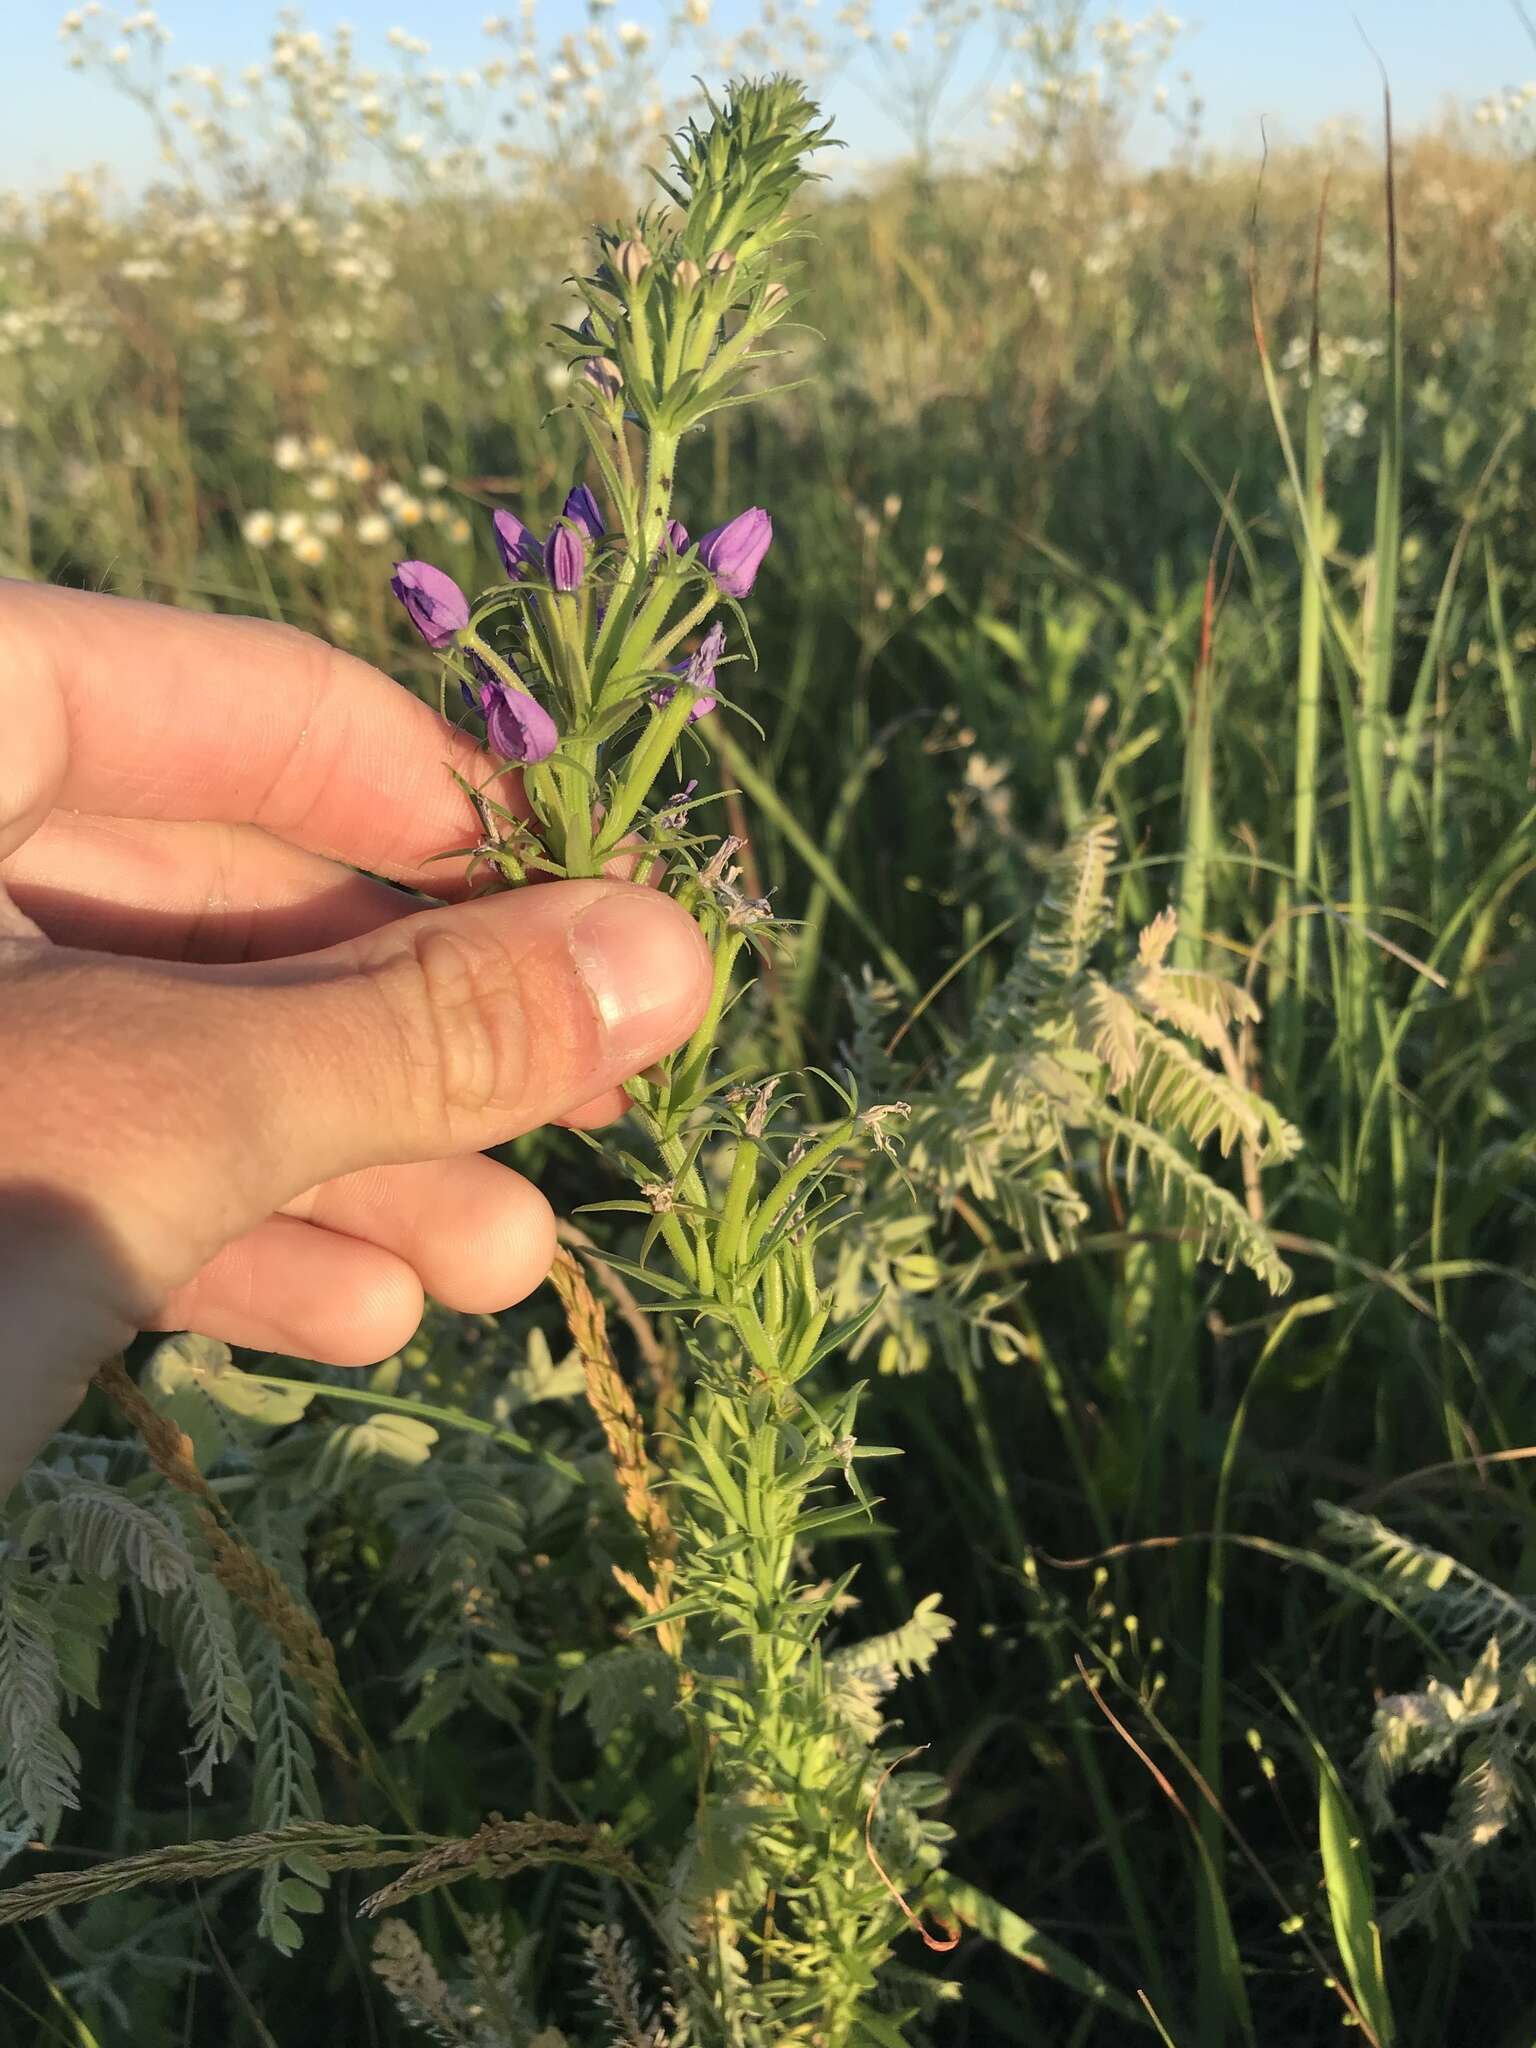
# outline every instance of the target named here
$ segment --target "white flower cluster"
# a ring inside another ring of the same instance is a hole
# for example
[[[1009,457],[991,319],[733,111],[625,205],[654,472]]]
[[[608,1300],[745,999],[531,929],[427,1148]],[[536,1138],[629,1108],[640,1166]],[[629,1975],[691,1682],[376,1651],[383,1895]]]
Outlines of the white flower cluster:
[[[340,447],[329,436],[284,434],[272,446],[274,469],[300,484],[308,504],[250,511],[241,523],[246,544],[260,551],[280,543],[305,567],[317,567],[327,559],[331,544],[348,534],[357,545],[369,549],[389,547],[400,534],[427,521],[436,526],[451,544],[466,545],[473,539],[470,522],[442,493],[449,481],[446,471],[432,464],[416,471],[416,491],[381,473],[373,460],[359,450]]]
[[[1353,362],[1368,362],[1380,359],[1385,354],[1386,344],[1382,339],[1346,336],[1338,338],[1322,337],[1319,346],[1319,368],[1323,378],[1334,379],[1345,374],[1348,365]],[[1287,344],[1280,358],[1280,369],[1289,372],[1308,368],[1310,344],[1306,335],[1295,335]]]
[[[1536,103],[1536,82],[1517,87],[1503,89],[1488,96],[1474,108],[1473,119],[1479,126],[1499,128],[1517,119]]]

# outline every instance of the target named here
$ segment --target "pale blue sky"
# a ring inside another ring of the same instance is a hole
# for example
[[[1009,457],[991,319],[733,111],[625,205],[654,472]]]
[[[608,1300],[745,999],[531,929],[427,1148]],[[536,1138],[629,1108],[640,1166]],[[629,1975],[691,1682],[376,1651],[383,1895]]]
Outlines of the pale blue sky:
[[[1353,116],[1374,123],[1379,111],[1379,81],[1362,29],[1388,66],[1399,122],[1406,128],[1431,118],[1450,99],[1470,104],[1496,88],[1536,77],[1536,48],[1509,0],[1187,0],[1175,2],[1189,25],[1182,56],[1207,104],[1206,133],[1218,145],[1257,149],[1261,115],[1292,138],[1325,118]],[[0,128],[0,186],[33,189],[71,170],[102,161],[133,183],[152,163],[141,117],[100,82],[67,71],[57,31],[62,8],[51,0],[0,0],[6,62]],[[480,27],[490,0],[315,0],[302,10],[306,24],[324,30],[343,18],[354,24],[360,57],[385,56],[384,31],[395,23],[431,38],[434,61],[454,69],[479,62],[489,51]],[[167,0],[157,11],[176,34],[170,60],[235,67],[261,58],[277,8],[266,0]],[[887,134],[869,100],[850,82],[829,95],[855,160],[879,151]],[[546,31],[580,27],[588,18],[583,0],[542,0],[540,15]],[[663,0],[619,0],[615,14],[655,26],[668,11]],[[753,0],[715,0],[716,21],[726,28],[755,14]],[[912,10],[912,0],[876,0],[876,17],[887,29],[898,27]],[[1128,0],[1124,13],[1145,13],[1151,0]],[[821,0],[824,14],[834,15],[840,0]]]

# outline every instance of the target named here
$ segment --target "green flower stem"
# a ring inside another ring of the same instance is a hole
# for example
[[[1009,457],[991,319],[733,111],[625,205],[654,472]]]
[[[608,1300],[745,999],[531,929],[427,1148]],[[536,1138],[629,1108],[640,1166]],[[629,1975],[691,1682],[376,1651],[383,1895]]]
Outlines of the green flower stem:
[[[827,1164],[847,1145],[856,1127],[855,1119],[846,1119],[839,1123],[833,1132],[810,1148],[800,1160],[786,1169],[773,1189],[761,1204],[749,1237],[748,1252],[751,1256],[758,1251],[801,1187]]]
[[[734,335],[711,355],[699,371],[696,389],[700,394],[709,390],[736,369],[763,331],[749,315]]]
[[[613,492],[619,504],[621,522],[626,535],[631,531],[637,515],[639,495],[639,484],[622,418],[618,430],[613,436],[616,453],[616,471],[623,489]]]
[[[659,548],[669,518],[679,436],[655,428],[648,438],[638,539],[638,560],[632,552],[633,572],[636,576],[648,568]]]
[[[583,718],[591,709],[591,692],[583,650],[584,636],[582,615],[586,605],[574,592],[554,593],[553,619],[555,631],[551,637],[551,648],[556,660],[559,681],[566,691],[573,715],[577,718]]]
[[[799,1380],[810,1368],[810,1363],[830,1317],[830,1309],[824,1306],[816,1309],[810,1318],[804,1332],[794,1346],[786,1370],[786,1377],[791,1384]]]
[[[614,852],[640,812],[663,765],[685,729],[693,702],[693,693],[680,687],[666,706],[653,713],[651,723],[630,756],[606,814],[597,846],[600,859]]]
[[[601,701],[610,682],[616,677],[615,689],[628,684],[633,677],[654,673],[659,665],[653,644],[682,581],[669,563],[660,568],[642,597],[639,583],[632,585],[621,601],[609,606],[592,659],[593,694]]]
[[[660,1219],[661,1234],[685,1279],[698,1288],[702,1284],[698,1264],[686,1233],[675,1214],[663,1214]]]
[[[681,1139],[666,1134],[653,1114],[641,1107],[637,1113],[666,1170],[674,1192],[701,1213],[708,1208],[708,1192]],[[685,1274],[701,1295],[713,1294],[715,1284],[714,1263],[705,1224],[697,1223],[691,1247],[675,1212],[661,1212],[663,1236],[676,1256],[679,1245],[686,1247]]]
[[[687,1112],[713,1052],[736,960],[745,942],[741,933],[728,933],[714,952],[714,977],[709,1001],[703,1019],[684,1049],[672,1062],[661,1118],[662,1128],[670,1132]]]
[[[770,1260],[765,1268],[763,1276],[763,1313],[766,1322],[771,1329],[778,1330],[784,1323],[786,1300],[784,1275],[778,1260]]]
[[[651,325],[646,309],[647,289],[643,278],[641,284],[635,291],[629,305],[629,342],[641,371],[640,383],[647,389],[655,389],[655,364]]]
[[[738,1300],[733,1306],[731,1320],[749,1355],[770,1388],[777,1389],[782,1385],[783,1377],[778,1354],[755,1308],[750,1302]]]
[[[459,633],[457,647],[473,652],[509,687],[521,689],[521,680],[511,665],[488,644],[472,626]]]
[[[734,1272],[746,1222],[748,1205],[756,1183],[759,1160],[757,1143],[745,1132],[737,1141],[730,1178],[717,1232],[715,1253],[717,1266],[727,1277]]]
[[[694,305],[685,317],[675,321],[668,336],[664,357],[663,376],[663,388],[674,388],[680,376],[685,356],[685,349],[697,323],[707,295],[701,291],[696,291]],[[711,326],[719,324],[717,319]]]
[[[671,629],[651,650],[650,665],[659,667],[689,633],[702,623],[718,602],[718,593],[712,586],[710,592]]]
[[[569,742],[556,757],[561,798],[558,821],[562,843],[560,856],[568,879],[601,878],[605,859],[595,851],[593,843],[593,807],[595,748]]]

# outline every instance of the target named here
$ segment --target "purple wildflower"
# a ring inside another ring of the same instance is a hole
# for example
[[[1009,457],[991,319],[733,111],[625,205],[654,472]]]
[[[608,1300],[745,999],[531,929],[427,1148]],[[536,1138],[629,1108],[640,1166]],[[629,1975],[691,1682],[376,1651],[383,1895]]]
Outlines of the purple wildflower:
[[[469,623],[470,611],[468,598],[452,578],[426,561],[408,560],[396,562],[390,585],[428,646],[436,650],[446,648]]]
[[[559,733],[552,716],[531,696],[514,688],[497,678],[480,686],[480,707],[485,720],[487,739],[492,749],[507,761],[530,765],[546,760],[558,747]]]
[[[603,537],[605,529],[599,506],[591,490],[583,484],[573,488],[567,497],[563,509],[563,516],[579,529],[593,543]]]
[[[459,685],[464,702],[471,711],[478,710],[484,718],[490,746],[506,760],[530,765],[548,758],[558,744],[559,734],[552,717],[535,699],[503,680],[480,655],[471,650],[468,657],[475,685],[461,678]]]
[[[555,590],[559,592],[575,591],[584,579],[586,564],[586,541],[581,531],[562,521],[551,534],[545,546],[544,557],[546,571]]]
[[[541,544],[531,530],[510,510],[496,509],[492,520],[496,544],[509,579],[518,580],[527,569],[539,566],[542,556]]]
[[[669,519],[666,530],[666,538],[676,554],[681,555],[687,551],[689,544],[689,533],[685,525],[677,519]]]
[[[682,788],[669,799],[666,805],[657,815],[657,827],[664,832],[678,832],[684,829],[687,823],[690,804],[698,785],[697,778],[691,778]]]
[[[759,567],[772,539],[772,523],[769,514],[761,508],[752,507],[703,536],[698,545],[699,559],[714,577],[723,594],[738,599],[747,595],[752,588]]]
[[[714,711],[718,700],[711,694],[716,666],[723,651],[725,636],[723,626],[717,622],[710,629],[693,655],[683,662],[673,665],[671,672],[696,696],[685,722],[691,725]],[[680,683],[668,683],[660,686],[650,693],[652,703],[661,708],[671,703]]]

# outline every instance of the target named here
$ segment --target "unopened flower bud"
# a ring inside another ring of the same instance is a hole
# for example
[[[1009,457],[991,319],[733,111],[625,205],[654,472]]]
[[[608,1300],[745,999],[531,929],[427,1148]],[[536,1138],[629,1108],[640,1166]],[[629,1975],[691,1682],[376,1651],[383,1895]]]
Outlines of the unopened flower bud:
[[[560,736],[552,716],[532,696],[514,689],[498,678],[481,685],[479,695],[489,746],[505,760],[530,765],[547,759],[555,750]]]
[[[585,375],[603,397],[610,399],[616,398],[623,385],[623,376],[620,367],[608,357],[598,357],[587,360],[583,367]]]
[[[782,283],[774,282],[767,287],[763,297],[763,310],[773,310],[784,304],[790,296],[787,289]]]
[[[675,284],[680,291],[689,292],[696,288],[701,281],[702,273],[698,264],[686,256],[675,265],[673,274]]]
[[[580,483],[569,492],[562,509],[563,516],[580,529],[587,539],[595,541],[603,536],[605,528],[600,509],[594,495],[588,486]]]
[[[699,560],[714,577],[722,593],[737,600],[750,593],[759,567],[772,539],[772,521],[766,510],[754,507],[744,511],[702,537],[698,545]]]
[[[586,542],[582,533],[574,527],[562,522],[555,529],[545,546],[545,568],[555,591],[570,592],[576,590],[584,579],[586,564]]]
[[[493,512],[492,520],[495,542],[507,575],[511,580],[518,580],[527,569],[539,567],[542,557],[542,547],[536,536],[514,513],[504,508],[499,508]]]
[[[727,248],[715,252],[708,258],[706,267],[710,275],[717,277],[725,275],[735,268],[737,260],[734,253]]]
[[[448,646],[469,623],[470,609],[468,598],[452,578],[426,561],[407,560],[396,563],[390,585],[428,646],[438,651]]]
[[[666,531],[666,539],[675,553],[681,555],[687,551],[689,544],[689,534],[685,525],[675,518],[668,521]]]
[[[618,276],[631,286],[636,285],[653,260],[651,253],[643,241],[635,238],[628,238],[620,243],[613,253],[613,266]]]

